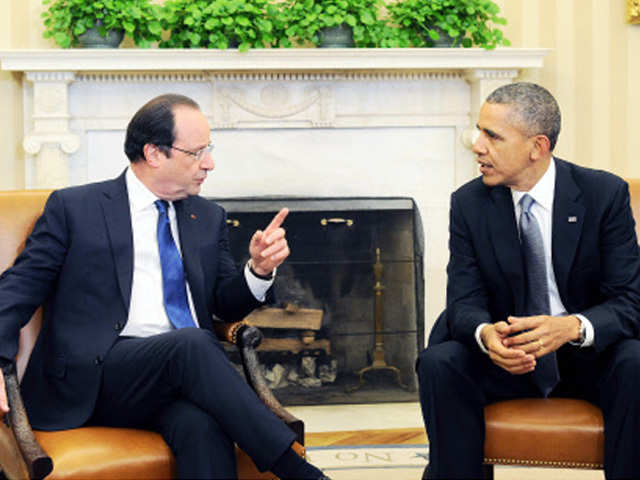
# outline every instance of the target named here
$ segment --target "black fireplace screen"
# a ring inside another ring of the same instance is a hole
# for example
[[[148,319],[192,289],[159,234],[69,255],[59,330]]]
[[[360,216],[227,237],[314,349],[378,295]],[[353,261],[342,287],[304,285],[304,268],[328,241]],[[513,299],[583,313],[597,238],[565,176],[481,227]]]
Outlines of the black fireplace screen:
[[[287,206],[291,211],[284,224],[292,254],[279,269],[276,282],[265,307],[253,313],[247,320],[259,327],[266,336],[258,352],[265,369],[265,375],[274,393],[284,405],[413,401],[417,399],[414,365],[417,354],[424,346],[424,291],[423,260],[424,244],[419,213],[412,198],[243,198],[239,199],[216,199],[227,211],[232,253],[240,268],[247,261],[249,239],[255,230],[264,228],[281,207]]]

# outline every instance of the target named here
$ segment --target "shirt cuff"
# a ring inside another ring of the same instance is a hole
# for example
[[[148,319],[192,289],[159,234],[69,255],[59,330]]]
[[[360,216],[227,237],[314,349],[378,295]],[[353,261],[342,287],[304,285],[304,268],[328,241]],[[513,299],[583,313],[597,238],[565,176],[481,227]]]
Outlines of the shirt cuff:
[[[595,334],[593,325],[584,315],[580,314],[573,314],[580,320],[581,324],[581,331],[583,326],[585,329],[585,337],[583,342],[576,341],[572,341],[568,342],[572,345],[577,346],[581,348],[593,346],[594,342]]]
[[[244,274],[249,288],[254,297],[260,302],[264,302],[266,298],[266,294],[269,289],[272,285],[274,281],[277,269],[274,269],[272,278],[268,280],[261,279],[255,276],[251,271],[249,267],[248,261],[244,269]]]
[[[489,325],[488,323],[482,323],[476,328],[474,336],[479,347],[485,354],[489,354],[488,350],[484,344],[481,338],[481,330],[482,330],[484,326]]]

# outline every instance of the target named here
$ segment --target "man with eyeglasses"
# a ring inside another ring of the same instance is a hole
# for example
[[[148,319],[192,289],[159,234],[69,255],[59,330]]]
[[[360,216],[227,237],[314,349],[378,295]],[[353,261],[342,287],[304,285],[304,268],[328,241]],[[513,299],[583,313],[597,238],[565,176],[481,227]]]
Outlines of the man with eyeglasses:
[[[38,305],[48,302],[42,330],[20,387],[32,427],[43,430],[69,429],[87,424],[151,429],[160,432],[174,453],[179,478],[236,478],[235,442],[250,456],[261,470],[270,470],[281,478],[327,478],[293,451],[294,433],[264,405],[232,366],[212,331],[214,321],[238,321],[264,302],[277,268],[290,254],[282,225],[288,210],[280,211],[264,231],[256,231],[249,244],[250,259],[242,272],[237,272],[228,247],[226,215],[221,206],[197,196],[205,179],[214,166],[209,124],[193,99],[171,93],[151,100],[136,113],[128,125],[124,149],[131,164],[117,179],[54,191],[16,263],[0,276],[0,360],[6,366],[16,355],[19,329],[27,322]],[[0,388],[0,411],[8,411],[4,388]]]

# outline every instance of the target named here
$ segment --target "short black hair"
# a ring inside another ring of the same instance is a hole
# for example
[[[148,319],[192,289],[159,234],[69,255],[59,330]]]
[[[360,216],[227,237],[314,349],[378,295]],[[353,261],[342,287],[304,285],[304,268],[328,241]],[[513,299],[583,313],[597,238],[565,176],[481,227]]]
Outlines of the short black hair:
[[[125,153],[131,162],[137,162],[144,158],[143,146],[148,143],[155,145],[162,149],[166,155],[170,155],[170,147],[175,139],[175,124],[173,108],[178,105],[188,106],[199,110],[200,108],[197,102],[186,96],[177,94],[165,94],[154,98],[139,109],[128,124],[124,148]]]
[[[561,128],[561,116],[559,107],[553,95],[545,88],[534,83],[522,82],[516,82],[499,87],[488,96],[486,102],[493,104],[505,104],[511,106],[515,117],[514,122],[530,136],[542,134],[548,137],[550,144],[550,151],[554,150]]]

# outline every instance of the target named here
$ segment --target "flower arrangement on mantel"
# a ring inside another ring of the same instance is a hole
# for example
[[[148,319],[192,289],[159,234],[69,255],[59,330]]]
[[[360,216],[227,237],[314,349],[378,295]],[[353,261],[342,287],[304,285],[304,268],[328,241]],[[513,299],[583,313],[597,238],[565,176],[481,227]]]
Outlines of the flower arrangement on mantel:
[[[221,48],[237,47],[239,51],[246,51],[250,48],[287,48],[296,45],[312,46],[318,44],[322,27],[348,26],[353,31],[353,42],[355,47],[432,47],[443,37],[450,37],[452,45],[465,47],[478,46],[489,50],[501,45],[511,45],[498,26],[506,25],[506,20],[499,16],[499,7],[491,0],[167,0],[161,3],[155,0],[42,0],[48,8],[43,14],[45,27],[44,38],[51,38],[62,48],[77,46],[79,35],[96,25],[101,36],[106,37],[109,29],[120,29],[139,47],[158,46],[162,48]]]

